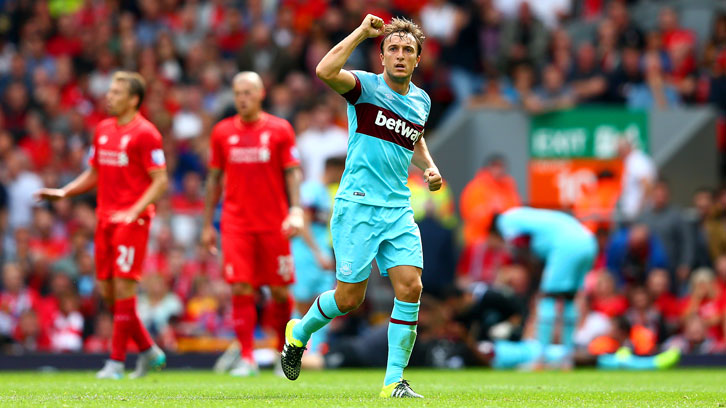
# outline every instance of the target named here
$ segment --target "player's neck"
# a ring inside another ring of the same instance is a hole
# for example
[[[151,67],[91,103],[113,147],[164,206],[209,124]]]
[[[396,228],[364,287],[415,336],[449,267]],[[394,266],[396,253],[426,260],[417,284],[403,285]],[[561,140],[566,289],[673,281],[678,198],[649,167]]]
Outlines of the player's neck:
[[[384,71],[384,80],[391,89],[397,93],[401,95],[407,95],[410,89],[411,78],[409,77],[399,82],[394,80]]]
[[[121,127],[126,125],[131,122],[135,118],[137,113],[139,113],[135,110],[131,110],[131,111],[126,112],[116,117],[116,122],[117,126]]]
[[[251,113],[247,115],[238,114],[239,117],[242,123],[246,125],[250,125],[255,123],[259,121],[261,119],[262,115],[262,110]]]

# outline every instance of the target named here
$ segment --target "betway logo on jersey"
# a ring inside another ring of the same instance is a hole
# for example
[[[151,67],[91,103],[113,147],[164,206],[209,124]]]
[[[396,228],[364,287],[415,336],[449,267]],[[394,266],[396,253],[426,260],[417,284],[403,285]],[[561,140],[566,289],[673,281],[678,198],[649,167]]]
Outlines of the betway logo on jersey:
[[[415,143],[418,139],[420,132],[416,130],[410,126],[404,121],[400,119],[396,119],[387,117],[382,110],[378,110],[375,121],[375,125],[380,126],[385,126],[387,129],[392,130],[406,138],[410,139]]]
[[[374,137],[394,143],[409,150],[413,150],[415,144],[420,138],[425,127],[405,119],[394,112],[379,106],[367,103],[360,103],[355,106],[358,126],[357,133],[365,134]]]

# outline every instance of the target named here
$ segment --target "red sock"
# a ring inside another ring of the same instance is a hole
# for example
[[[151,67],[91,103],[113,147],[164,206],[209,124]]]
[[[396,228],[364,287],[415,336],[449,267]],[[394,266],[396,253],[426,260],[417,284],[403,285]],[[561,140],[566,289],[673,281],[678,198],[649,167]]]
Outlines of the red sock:
[[[236,334],[241,347],[241,356],[246,359],[252,360],[254,347],[254,331],[256,324],[257,313],[256,310],[254,296],[250,295],[232,295],[233,313],[233,323]]]
[[[130,330],[131,336],[133,340],[136,344],[140,352],[144,352],[151,348],[154,342],[150,334],[141,321],[138,316],[136,308],[136,299],[134,296],[133,301],[133,307],[131,316],[132,318],[130,326]]]
[[[114,307],[114,319],[111,346],[111,359],[116,361],[125,362],[127,343],[132,331],[133,323],[133,315],[135,315],[135,298],[129,298],[116,301]]]
[[[291,295],[285,302],[275,302],[274,299],[270,299],[265,306],[265,320],[268,326],[274,330],[277,336],[277,341],[278,351],[282,351],[285,343],[285,331],[287,323],[290,319],[294,305],[294,301]]]

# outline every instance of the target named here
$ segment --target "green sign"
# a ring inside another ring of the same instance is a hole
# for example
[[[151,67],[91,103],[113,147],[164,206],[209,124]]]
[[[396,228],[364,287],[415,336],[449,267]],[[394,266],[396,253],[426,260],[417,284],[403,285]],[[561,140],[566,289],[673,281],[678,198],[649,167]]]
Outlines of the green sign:
[[[529,142],[530,154],[531,158],[585,158],[608,159],[616,156],[617,141],[621,137],[625,137],[632,141],[636,147],[647,153],[649,150],[647,120],[647,111],[635,111],[619,108],[580,108],[573,110],[550,113],[532,117]]]

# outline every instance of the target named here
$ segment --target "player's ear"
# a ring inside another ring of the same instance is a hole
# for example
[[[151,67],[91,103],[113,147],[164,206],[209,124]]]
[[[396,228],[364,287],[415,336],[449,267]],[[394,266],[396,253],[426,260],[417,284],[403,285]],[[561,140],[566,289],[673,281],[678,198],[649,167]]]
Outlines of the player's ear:
[[[422,56],[418,55],[416,61],[415,67],[418,67],[419,63],[421,59],[421,57]]]

